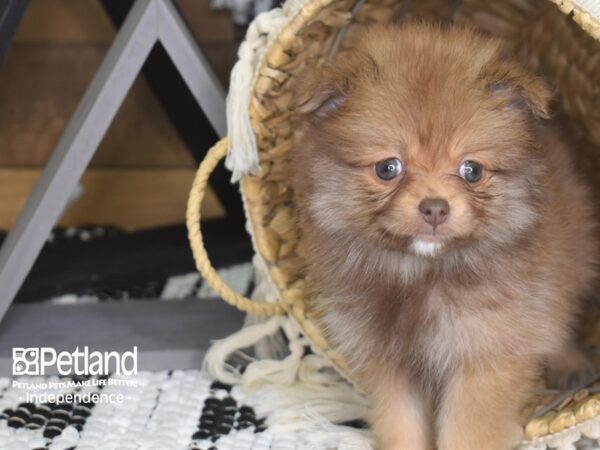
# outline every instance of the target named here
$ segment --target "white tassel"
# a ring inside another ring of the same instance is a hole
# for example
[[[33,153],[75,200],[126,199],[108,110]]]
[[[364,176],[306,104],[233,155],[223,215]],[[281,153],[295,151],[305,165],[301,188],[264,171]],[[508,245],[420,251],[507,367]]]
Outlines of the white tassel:
[[[322,356],[313,354],[304,356],[304,350],[310,343],[300,332],[298,324],[291,319],[286,319],[281,325],[288,341],[290,354],[282,360],[261,360],[250,363],[240,377],[241,383],[234,388],[239,396],[243,395],[247,404],[251,405],[259,416],[267,417],[267,424],[271,433],[291,435],[300,449],[328,449],[369,450],[373,447],[369,431],[336,424],[358,419],[364,419],[367,415],[369,404],[368,400],[336,372],[330,362]]]
[[[227,99],[226,109],[229,140],[229,150],[225,163],[226,167],[232,171],[232,182],[236,182],[245,174],[253,173],[258,169],[259,163],[257,145],[249,114],[250,101],[254,83],[264,55],[266,50],[277,34],[289,22],[290,18],[281,8],[276,8],[271,11],[259,14],[249,26],[244,42],[240,46],[238,53],[239,59],[232,70],[230,82],[230,89]]]
[[[233,173],[232,182],[238,181],[243,174],[255,172],[258,167],[258,156],[255,137],[248,114],[253,76],[252,57],[253,50],[248,42],[243,42],[240,47],[239,54],[240,59],[235,65],[231,73],[230,90],[227,99],[226,109],[229,139],[229,149],[225,164]]]
[[[297,381],[289,385],[265,384],[253,390],[239,386],[233,389],[243,389],[246,403],[253,407],[258,415],[266,417],[269,433],[292,435],[299,448],[330,449],[368,450],[372,448],[372,439],[369,431],[335,424],[365,418],[368,412],[368,403],[365,397],[360,395],[352,386],[338,377],[337,384],[328,384],[308,383]]]
[[[336,424],[367,417],[369,403],[367,399],[337,373],[327,359],[319,355],[303,355],[310,342],[301,334],[299,325],[290,317],[278,316],[262,322],[247,326],[229,337],[213,344],[206,357],[205,366],[210,374],[227,383],[233,384],[237,396],[254,408],[258,416],[266,417],[270,432],[278,434],[282,433],[291,435],[300,449],[338,449],[340,445],[349,450],[371,450],[370,432]],[[242,348],[254,345],[265,337],[275,334],[282,329],[288,342],[289,354],[282,360],[267,359],[250,362],[242,374],[226,364],[228,356]]]
[[[239,371],[229,365],[226,361],[230,355],[241,349],[252,346],[265,337],[274,334],[282,325],[285,320],[285,316],[274,316],[268,320],[257,324],[244,327],[237,332],[223,339],[215,341],[211,346],[207,353],[203,364],[206,371],[212,376],[225,383],[234,384],[238,384],[241,380],[241,375]]]
[[[304,349],[308,342],[305,338],[300,337],[300,333],[298,327],[288,318],[280,324],[289,342],[288,344],[289,354],[282,360],[266,359],[257,361],[252,364],[248,365],[242,379],[243,387],[249,390],[254,390],[263,385],[283,385],[288,386],[292,384],[296,381],[304,352]]]

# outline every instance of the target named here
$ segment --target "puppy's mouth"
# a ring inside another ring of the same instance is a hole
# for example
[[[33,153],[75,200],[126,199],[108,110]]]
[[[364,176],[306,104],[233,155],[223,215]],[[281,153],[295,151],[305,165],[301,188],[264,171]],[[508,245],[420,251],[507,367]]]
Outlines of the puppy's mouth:
[[[385,229],[381,229],[380,231],[382,239],[395,246],[400,250],[404,251],[408,251],[415,254],[425,256],[435,256],[442,252],[447,245],[449,238],[448,236],[438,232],[437,233],[429,232],[419,233],[415,235],[398,235]]]
[[[428,233],[426,234],[420,234],[413,237],[409,246],[410,250],[418,255],[427,256],[435,256],[442,252],[446,244],[447,239],[440,234]]]
[[[446,239],[446,237],[438,233],[422,233],[413,237],[413,241],[420,241],[428,243],[443,243]]]

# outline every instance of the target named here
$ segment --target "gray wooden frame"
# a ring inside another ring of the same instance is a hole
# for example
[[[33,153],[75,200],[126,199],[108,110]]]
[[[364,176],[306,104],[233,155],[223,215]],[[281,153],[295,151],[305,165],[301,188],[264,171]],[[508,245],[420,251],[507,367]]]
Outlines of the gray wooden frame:
[[[0,320],[3,318],[31,268],[51,230],[67,206],[69,198],[92,157],[153,46],[159,41],[167,51],[197,101],[219,135],[223,136],[226,132],[224,91],[178,12],[170,0],[136,0],[128,16],[61,137],[53,153],[17,221],[0,250]]]
[[[85,346],[101,351],[124,351],[138,345],[139,370],[199,368],[210,340],[230,333],[242,325],[242,314],[216,300],[168,301],[138,301],[101,304],[63,305],[51,303],[38,304],[11,304],[42,248],[51,230],[67,206],[69,199],[152,48],[158,41],[162,44],[217,133],[222,137],[226,132],[224,91],[171,0],[136,0],[117,36],[74,113],[17,221],[0,250],[0,376],[10,376],[12,369],[12,347],[50,346],[59,351]]]

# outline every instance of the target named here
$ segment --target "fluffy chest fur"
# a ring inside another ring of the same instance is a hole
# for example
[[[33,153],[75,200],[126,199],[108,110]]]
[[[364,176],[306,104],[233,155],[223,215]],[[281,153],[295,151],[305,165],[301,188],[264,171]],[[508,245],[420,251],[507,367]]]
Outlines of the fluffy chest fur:
[[[350,363],[353,370],[359,374],[375,365],[392,370],[409,368],[430,380],[437,380],[459,365],[491,366],[499,359],[521,358],[550,353],[567,334],[569,323],[565,318],[572,316],[577,302],[565,305],[556,300],[562,297],[567,286],[559,282],[554,283],[546,278],[546,267],[536,267],[535,256],[528,260],[518,259],[499,261],[494,270],[483,273],[471,270],[453,274],[451,269],[443,270],[425,261],[397,255],[395,262],[392,256],[379,268],[377,277],[364,277],[365,271],[347,274],[348,279],[342,276],[334,284],[329,277],[329,285],[336,289],[324,289],[321,302],[323,307],[323,323],[332,342]]]

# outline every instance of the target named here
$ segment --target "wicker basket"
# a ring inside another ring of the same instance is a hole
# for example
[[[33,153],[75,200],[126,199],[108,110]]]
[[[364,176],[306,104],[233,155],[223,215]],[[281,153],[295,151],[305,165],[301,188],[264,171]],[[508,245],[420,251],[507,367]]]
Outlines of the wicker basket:
[[[577,158],[583,168],[597,175],[600,165],[600,12],[600,0],[417,0],[288,0],[284,7],[260,16],[254,21],[240,50],[240,59],[233,73],[228,108],[230,139],[224,139],[211,149],[198,171],[190,196],[188,208],[188,227],[197,267],[207,281],[223,299],[242,310],[254,314],[286,314],[295,319],[313,344],[343,372],[345,363],[328,345],[317,325],[302,275],[302,255],[299,232],[295,224],[294,197],[289,185],[289,153],[294,144],[300,119],[289,110],[295,81],[312,68],[325,62],[335,54],[352,48],[357,30],[369,23],[419,19],[474,24],[486,32],[502,37],[508,49],[522,61],[547,78],[557,88],[557,105],[574,137],[580,142]],[[229,167],[240,182],[250,230],[258,259],[277,293],[277,302],[260,302],[245,298],[226,286],[211,266],[203,245],[200,229],[200,207],[208,177],[218,162],[229,153]],[[575,393],[538,395],[532,399],[531,414],[525,426],[526,438],[549,445],[566,431],[575,429],[595,439],[600,439],[600,397],[593,388]],[[591,326],[593,339],[600,347],[600,334]],[[600,198],[600,181],[596,181],[597,198]]]

